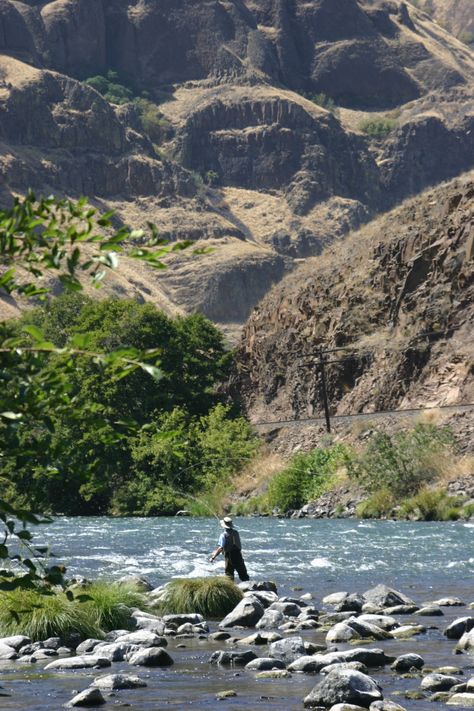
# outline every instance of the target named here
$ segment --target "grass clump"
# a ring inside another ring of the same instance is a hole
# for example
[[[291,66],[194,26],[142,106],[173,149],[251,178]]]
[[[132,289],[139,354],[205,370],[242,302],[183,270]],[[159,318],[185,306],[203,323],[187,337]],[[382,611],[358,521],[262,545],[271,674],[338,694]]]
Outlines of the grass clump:
[[[375,119],[369,119],[361,123],[360,128],[368,137],[376,139],[383,139],[396,128],[397,124],[396,120],[388,118],[383,119],[379,118]]]
[[[114,629],[132,629],[131,608],[136,607],[145,608],[145,597],[130,587],[102,581],[98,581],[82,588],[65,592],[51,592],[47,594],[38,590],[17,589],[10,592],[3,592],[0,598],[0,636],[23,634],[35,641],[57,636],[66,641],[73,636],[79,635],[82,639],[90,637],[102,638],[107,631]]]
[[[243,597],[242,591],[235,583],[225,576],[215,577],[174,579],[167,584],[164,595],[160,602],[159,606],[162,613],[182,614],[187,613],[199,613],[206,618],[215,619],[224,617],[236,606]]]

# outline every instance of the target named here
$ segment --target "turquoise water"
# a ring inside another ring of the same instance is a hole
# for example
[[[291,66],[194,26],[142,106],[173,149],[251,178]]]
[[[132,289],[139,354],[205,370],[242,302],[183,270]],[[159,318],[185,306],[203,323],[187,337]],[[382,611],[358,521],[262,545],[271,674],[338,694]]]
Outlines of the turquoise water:
[[[474,525],[469,523],[424,523],[345,520],[289,520],[251,518],[236,520],[242,539],[248,569],[253,578],[275,580],[281,594],[313,593],[315,606],[322,610],[321,599],[327,593],[343,590],[361,592],[378,583],[384,582],[407,594],[417,602],[455,595],[468,603],[474,600]],[[9,663],[0,664],[0,685],[11,697],[0,697],[0,710],[5,711],[59,711],[75,692],[85,689],[99,673],[134,672],[147,681],[148,688],[116,692],[103,708],[130,706],[137,711],[161,711],[172,708],[190,708],[202,711],[254,711],[260,709],[290,711],[303,709],[302,699],[322,677],[296,673],[288,680],[257,680],[254,673],[237,668],[217,668],[207,663],[212,650],[226,648],[225,644],[194,639],[170,640],[168,651],[175,661],[174,667],[153,670],[114,664],[110,670],[45,673],[41,665],[25,666]],[[41,538],[48,541],[72,574],[117,578],[127,574],[143,574],[156,586],[172,577],[209,575],[223,572],[222,562],[207,563],[210,551],[215,547],[221,529],[215,519],[160,518],[154,519],[62,518],[40,530]],[[421,654],[431,667],[454,664],[464,669],[464,679],[474,675],[474,658],[466,655],[452,657],[454,643],[442,636],[442,630],[455,617],[473,613],[465,607],[444,608],[445,617],[400,618],[401,622],[420,622],[428,628],[426,633],[408,640],[370,643],[394,656],[411,651]],[[403,679],[386,668],[373,673],[388,698],[399,703],[409,711],[446,711],[446,705],[425,700],[406,700],[402,692],[419,688],[420,679]],[[305,639],[318,643],[324,642],[325,633],[312,630],[304,633]],[[234,689],[238,696],[222,701],[216,701],[216,692]],[[256,648],[260,656],[266,656],[265,648]]]

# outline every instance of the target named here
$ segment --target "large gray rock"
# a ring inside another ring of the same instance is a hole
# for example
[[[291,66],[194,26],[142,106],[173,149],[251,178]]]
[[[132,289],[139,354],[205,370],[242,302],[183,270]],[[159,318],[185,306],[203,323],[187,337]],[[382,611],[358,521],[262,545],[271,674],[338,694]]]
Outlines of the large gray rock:
[[[332,652],[324,654],[315,654],[314,657],[320,664],[320,669],[331,664],[349,662],[353,661],[360,662],[368,667],[380,667],[389,664],[395,660],[395,658],[387,655],[382,649],[376,648],[365,648],[361,647],[342,651]]]
[[[257,659],[257,655],[252,650],[248,650],[244,651],[217,651],[213,653],[209,659],[209,663],[219,665],[227,665],[246,666],[251,660]]]
[[[281,611],[274,609],[266,609],[263,615],[257,623],[256,626],[259,629],[273,629],[278,627],[285,622],[285,616]]]
[[[105,657],[92,655],[82,655],[73,657],[58,659],[53,661],[46,665],[45,670],[55,669],[63,670],[72,669],[97,668],[111,666],[111,661]]]
[[[163,620],[167,625],[171,623],[179,626],[185,623],[198,624],[204,622],[204,618],[201,614],[195,613],[189,614],[168,614],[163,616]]]
[[[451,696],[446,703],[449,705],[461,706],[466,708],[470,707],[474,707],[474,693],[456,693]]]
[[[350,662],[344,662],[331,664],[320,669],[320,675],[326,675],[335,670],[348,669],[359,671],[365,674],[368,674],[368,668],[360,662],[352,661]]]
[[[459,683],[459,679],[455,676],[447,675],[436,673],[432,673],[426,675],[422,680],[420,685],[423,690],[438,691],[447,691],[453,686]]]
[[[275,610],[280,612],[284,615],[288,617],[298,617],[302,612],[301,608],[298,604],[291,602],[283,602],[275,602],[270,605],[269,610]]]
[[[406,711],[404,707],[388,699],[383,699],[385,700],[376,701],[372,703],[369,707],[370,711]]]
[[[76,649],[76,654],[79,655],[90,653],[93,651],[96,646],[103,643],[103,641],[95,638],[88,638],[79,644]]]
[[[102,643],[96,646],[93,652],[94,655],[102,656],[108,659],[112,662],[121,662],[130,654],[142,648],[140,645],[125,643],[119,641],[108,644],[106,643]]]
[[[137,631],[118,637],[116,642],[122,644],[133,644],[142,647],[163,647],[167,646],[167,640],[163,637],[159,636],[148,630],[137,630]]]
[[[365,601],[364,597],[357,593],[353,593],[347,595],[344,599],[334,605],[335,611],[340,612],[350,611],[355,612],[360,612]]]
[[[138,677],[133,675],[121,674],[110,674],[97,677],[95,678],[92,686],[105,690],[133,689],[136,688],[146,687],[147,683]]]
[[[474,627],[474,617],[469,617],[468,616],[464,617],[458,618],[446,627],[443,633],[448,639],[460,639],[466,632],[470,632]]]
[[[398,656],[391,666],[395,671],[402,673],[407,672],[411,669],[414,668],[419,670],[423,667],[425,663],[423,658],[419,655],[414,653],[409,653]]]
[[[148,647],[132,653],[128,660],[129,664],[139,666],[160,667],[171,666],[174,662],[168,653],[161,647]]]
[[[357,621],[361,623],[367,623],[376,625],[377,627],[387,631],[394,629],[400,625],[398,621],[393,617],[389,615],[383,614],[375,614],[365,613],[367,614],[362,614],[357,617]]]
[[[274,642],[269,645],[269,653],[271,657],[282,660],[285,664],[289,664],[298,658],[306,654],[306,649],[303,640],[301,636],[294,636]]]
[[[400,605],[416,605],[413,601],[402,593],[399,592],[383,584],[380,584],[375,587],[364,592],[363,596],[365,601],[373,604],[381,608],[388,608]]]
[[[360,618],[352,617],[344,622],[336,624],[332,629],[328,631],[326,638],[326,642],[331,643],[345,642],[354,639],[373,639],[377,640],[390,639],[391,635],[386,631],[371,622],[360,620]]]
[[[461,651],[465,651],[469,652],[474,649],[474,629],[466,632],[462,635],[457,644],[456,649]]]
[[[318,662],[313,655],[304,655],[299,657],[289,664],[287,668],[291,672],[295,672],[312,673],[320,671],[321,666]]]
[[[105,704],[106,702],[101,692],[98,688],[90,688],[81,692],[75,696],[65,705],[68,707],[94,707]]]
[[[370,677],[357,671],[344,669],[346,670],[336,670],[327,675],[325,679],[315,686],[308,696],[304,700],[304,706],[309,708],[320,707],[330,707],[335,704],[342,703],[353,704],[368,708],[372,702],[383,699],[383,695],[381,690],[377,683]]]
[[[244,592],[244,598],[253,597],[258,599],[262,604],[266,608],[279,600],[278,595],[272,591],[256,590]]]
[[[0,644],[0,660],[8,660],[15,659],[18,657],[18,653],[11,647],[8,645],[4,644]]]
[[[284,669],[286,665],[282,661],[277,659],[266,657],[257,658],[250,661],[245,665],[245,669],[253,671],[264,671],[272,669]]]
[[[15,651],[19,651],[21,647],[32,643],[30,638],[24,635],[14,635],[12,636],[0,638],[0,646],[5,645],[9,647],[14,649]]]
[[[345,600],[349,595],[349,593],[345,591],[340,592],[332,593],[326,596],[322,599],[322,603],[326,605],[335,605],[339,604]]]
[[[237,626],[250,627],[254,627],[263,616],[265,611],[261,602],[256,598],[243,598],[238,604],[221,622],[219,626],[222,627],[232,627]]]

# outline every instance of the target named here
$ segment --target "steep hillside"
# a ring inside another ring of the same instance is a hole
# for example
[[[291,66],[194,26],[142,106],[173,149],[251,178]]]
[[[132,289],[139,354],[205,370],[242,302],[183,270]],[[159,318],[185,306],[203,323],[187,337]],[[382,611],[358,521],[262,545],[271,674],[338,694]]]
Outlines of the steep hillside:
[[[184,0],[0,0],[0,200],[4,203],[31,187],[38,192],[87,196],[103,209],[116,208],[118,219],[140,226],[152,219],[169,239],[192,238],[215,247],[214,253],[195,258],[174,256],[165,275],[129,266],[107,288],[153,302],[170,309],[203,311],[235,335],[255,303],[299,261],[318,254],[331,242],[413,194],[474,166],[474,54],[416,7],[394,0],[313,0],[265,0],[240,2]],[[9,302],[2,312],[13,313],[18,306]]]
[[[234,386],[242,395],[246,407],[253,420],[302,418],[322,413],[321,376],[317,365],[319,348],[326,349],[328,392],[333,415],[474,402],[473,326],[474,318],[474,173],[464,177],[425,193],[364,227],[326,251],[324,255],[309,260],[275,287],[255,310],[245,327],[239,350]]]
[[[415,5],[426,12],[438,22],[443,27],[466,43],[470,44],[474,44],[474,7],[471,0],[416,0]]]

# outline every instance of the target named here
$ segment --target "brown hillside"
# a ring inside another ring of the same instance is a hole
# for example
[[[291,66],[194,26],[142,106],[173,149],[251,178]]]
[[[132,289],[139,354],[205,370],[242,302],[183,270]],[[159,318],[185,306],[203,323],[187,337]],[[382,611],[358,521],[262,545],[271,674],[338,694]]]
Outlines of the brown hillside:
[[[253,420],[293,419],[320,414],[322,410],[320,373],[316,365],[319,347],[329,350],[327,368],[329,397],[333,414],[360,413],[405,408],[430,407],[474,402],[474,173],[425,193],[373,222],[326,251],[324,255],[309,260],[275,287],[255,310],[245,327],[238,353],[234,387],[242,396],[246,407]]]
[[[83,193],[103,209],[115,208],[120,219],[137,227],[152,219],[169,239],[191,238],[217,247],[213,254],[194,259],[174,257],[165,276],[127,265],[107,289],[179,310],[201,310],[234,334],[263,295],[301,260],[319,254],[328,244],[409,196],[474,166],[474,54],[419,9],[401,2],[342,0],[268,0],[239,2],[188,0],[57,0],[0,0],[0,198],[3,204],[28,189],[77,197]],[[134,102],[117,107],[82,80],[110,71],[136,95],[146,93],[162,131],[153,139]],[[18,306],[9,302],[4,312],[13,313]]]

